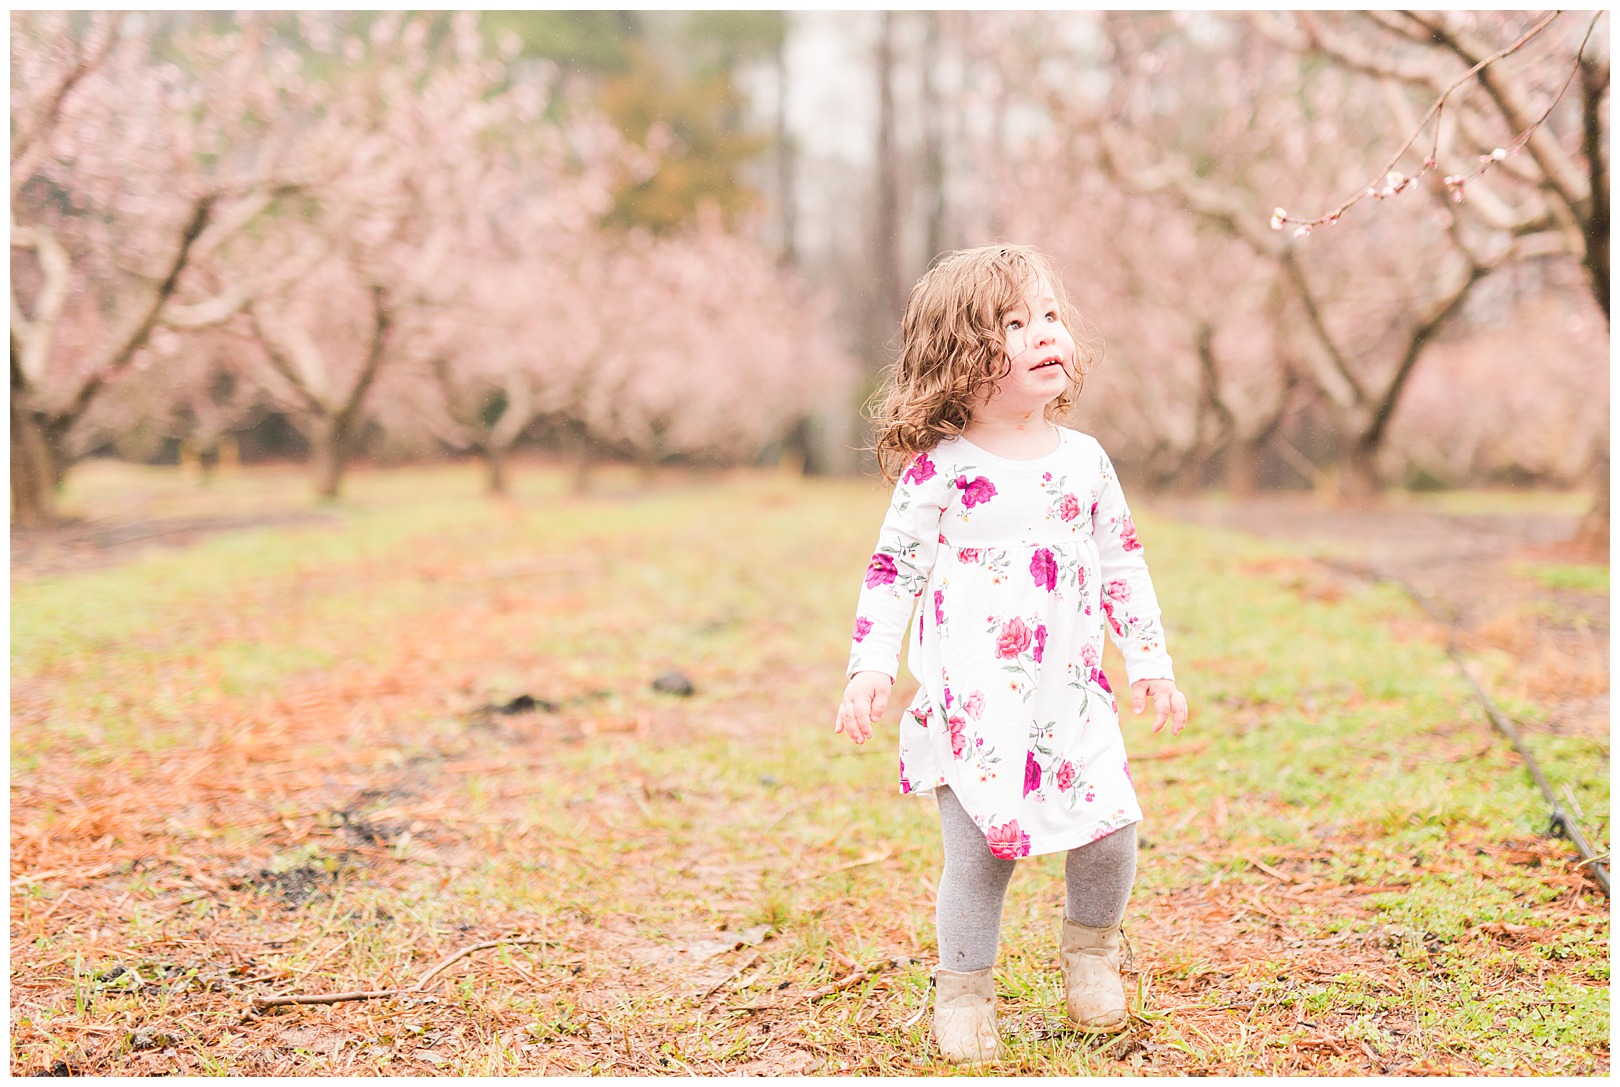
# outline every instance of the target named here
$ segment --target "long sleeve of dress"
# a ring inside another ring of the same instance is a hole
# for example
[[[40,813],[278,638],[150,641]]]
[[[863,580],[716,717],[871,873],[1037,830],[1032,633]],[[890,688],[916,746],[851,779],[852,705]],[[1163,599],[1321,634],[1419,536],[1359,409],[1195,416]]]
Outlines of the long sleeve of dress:
[[[877,545],[867,569],[858,605],[847,675],[862,671],[875,671],[897,678],[899,653],[918,596],[925,590],[937,554],[941,517],[948,500],[948,482],[924,452],[913,460],[897,485],[879,535]]]
[[[1102,452],[1102,486],[1092,510],[1093,535],[1100,551],[1101,605],[1105,613],[1110,636],[1123,655],[1130,684],[1145,679],[1174,679],[1157,599],[1131,515],[1110,459]]]

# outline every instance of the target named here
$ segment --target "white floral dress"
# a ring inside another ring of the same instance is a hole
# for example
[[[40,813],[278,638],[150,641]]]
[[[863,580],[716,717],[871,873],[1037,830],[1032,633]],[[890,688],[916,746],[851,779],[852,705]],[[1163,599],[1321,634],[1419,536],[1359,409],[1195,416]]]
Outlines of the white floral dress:
[[[918,597],[922,597],[908,661],[921,686],[900,725],[900,792],[926,794],[948,784],[999,857],[1010,858],[1068,850],[1140,820],[1114,698],[1100,665],[1105,629],[1124,654],[1129,680],[1173,677],[1155,594],[1129,512],[1110,460],[1095,438],[1061,427],[1055,452],[1027,462],[994,456],[958,437],[914,458],[897,486],[860,594],[848,674],[869,670],[897,676],[899,651]]]

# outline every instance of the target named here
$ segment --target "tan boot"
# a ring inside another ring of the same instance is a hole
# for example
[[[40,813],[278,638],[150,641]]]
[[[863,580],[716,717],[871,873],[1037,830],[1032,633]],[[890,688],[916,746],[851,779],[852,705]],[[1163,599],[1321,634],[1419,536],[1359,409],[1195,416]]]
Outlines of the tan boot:
[[[1082,1030],[1115,1033],[1127,1025],[1127,1006],[1120,974],[1122,932],[1120,927],[1094,928],[1064,919],[1061,938],[1061,958],[1066,994],[1066,1005],[1069,1018]]]
[[[991,968],[970,972],[956,972],[939,968],[934,973],[935,997],[933,1027],[934,1038],[944,1059],[953,1063],[996,1060],[1002,1052],[996,1028],[995,997]]]

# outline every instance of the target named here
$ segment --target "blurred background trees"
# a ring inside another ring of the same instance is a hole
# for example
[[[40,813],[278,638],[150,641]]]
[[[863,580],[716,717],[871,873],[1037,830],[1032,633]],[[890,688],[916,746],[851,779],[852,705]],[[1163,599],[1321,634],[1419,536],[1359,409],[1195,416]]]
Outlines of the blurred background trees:
[[[476,453],[499,491],[514,448],[653,465],[800,462],[813,471],[856,471],[865,434],[858,409],[890,355],[905,290],[940,251],[1006,238],[1054,253],[1104,352],[1077,415],[1139,482],[1189,489],[1309,488],[1365,502],[1387,487],[1505,483],[1592,487],[1592,540],[1606,539],[1608,458],[1608,25],[1604,13],[514,12],[451,15],[15,13],[12,17],[12,496],[18,522],[50,520],[55,489],[74,460],[100,451],[158,461],[227,443],[245,456],[308,456],[321,494],[336,495],[349,459]]]

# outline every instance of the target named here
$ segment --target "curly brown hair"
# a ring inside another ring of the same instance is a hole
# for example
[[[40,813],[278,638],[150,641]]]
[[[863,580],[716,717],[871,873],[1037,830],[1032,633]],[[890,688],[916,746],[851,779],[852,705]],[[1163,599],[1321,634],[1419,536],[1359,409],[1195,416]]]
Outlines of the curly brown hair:
[[[986,400],[1009,368],[1004,321],[1008,312],[1022,303],[1030,283],[1043,279],[1051,288],[1063,320],[1076,342],[1075,364],[1068,388],[1045,408],[1051,421],[1067,415],[1100,351],[1100,344],[1082,330],[1082,323],[1049,259],[1031,246],[993,245],[951,252],[937,260],[911,290],[901,325],[902,341],[897,361],[885,370],[872,417],[876,432],[874,447],[885,482],[893,483],[915,455],[932,449],[943,440],[961,434],[970,421],[975,402]]]

